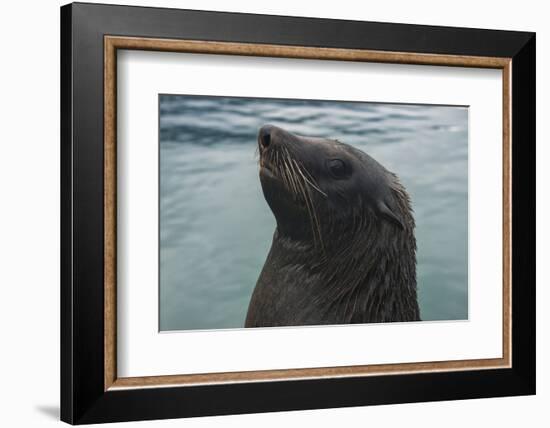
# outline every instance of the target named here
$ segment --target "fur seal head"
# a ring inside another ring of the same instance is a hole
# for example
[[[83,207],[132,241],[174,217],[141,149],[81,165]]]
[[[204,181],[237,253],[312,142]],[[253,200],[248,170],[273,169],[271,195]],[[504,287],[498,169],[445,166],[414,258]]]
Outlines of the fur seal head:
[[[275,217],[277,225],[271,249],[257,283],[250,303],[245,325],[249,327],[405,321],[420,320],[416,292],[416,243],[414,235],[414,222],[409,196],[396,176],[367,154],[356,148],[335,140],[321,138],[298,136],[278,127],[267,125],[260,129],[258,136],[260,179],[264,196]]]

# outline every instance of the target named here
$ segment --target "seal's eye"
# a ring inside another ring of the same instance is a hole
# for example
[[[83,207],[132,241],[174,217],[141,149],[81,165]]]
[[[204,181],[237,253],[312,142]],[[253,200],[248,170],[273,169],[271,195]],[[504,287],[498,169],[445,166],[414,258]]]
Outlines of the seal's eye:
[[[337,159],[329,159],[326,163],[329,171],[333,177],[337,179],[341,179],[345,178],[349,176],[349,169],[344,161]]]

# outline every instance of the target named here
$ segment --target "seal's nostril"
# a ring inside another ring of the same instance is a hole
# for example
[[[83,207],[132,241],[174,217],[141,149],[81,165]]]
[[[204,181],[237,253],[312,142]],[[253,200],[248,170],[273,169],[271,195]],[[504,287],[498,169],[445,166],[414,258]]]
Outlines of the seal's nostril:
[[[263,129],[260,137],[262,146],[265,148],[266,148],[270,145],[271,141],[271,135],[269,130]]]

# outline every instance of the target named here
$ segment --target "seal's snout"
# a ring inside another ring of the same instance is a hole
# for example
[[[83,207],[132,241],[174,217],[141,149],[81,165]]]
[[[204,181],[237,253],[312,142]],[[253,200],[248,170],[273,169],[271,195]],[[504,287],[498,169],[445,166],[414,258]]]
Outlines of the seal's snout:
[[[294,144],[297,140],[297,136],[283,129],[276,126],[267,124],[261,127],[258,133],[258,144],[261,152],[264,152],[269,149],[274,149],[278,146],[287,146],[290,144]]]
[[[258,143],[261,151],[263,152],[277,144],[275,140],[280,139],[281,134],[285,131],[272,125],[265,125],[260,128],[258,135]]]
[[[266,149],[270,146],[271,142],[271,135],[272,127],[268,125],[262,127],[259,132],[259,136],[258,137],[259,143],[262,149]]]

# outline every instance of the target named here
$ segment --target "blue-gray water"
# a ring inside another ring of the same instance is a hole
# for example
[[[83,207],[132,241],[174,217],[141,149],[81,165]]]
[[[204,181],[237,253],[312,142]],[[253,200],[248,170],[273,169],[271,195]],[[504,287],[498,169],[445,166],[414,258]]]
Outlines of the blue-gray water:
[[[419,303],[423,320],[467,319],[468,271],[467,267],[468,111],[463,107],[238,98],[160,95],[160,330],[239,328],[243,326],[249,299],[270,246],[275,223],[261,191],[255,155],[257,131],[261,125],[269,123],[303,135],[335,138],[364,150],[390,170],[398,174],[411,196],[416,222]]]

